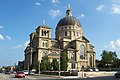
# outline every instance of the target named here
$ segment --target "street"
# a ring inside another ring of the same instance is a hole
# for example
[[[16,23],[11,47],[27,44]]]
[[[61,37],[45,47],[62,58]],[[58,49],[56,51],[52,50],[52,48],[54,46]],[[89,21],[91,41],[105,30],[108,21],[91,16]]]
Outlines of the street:
[[[15,78],[14,74],[6,75],[8,74],[0,74],[0,80],[120,80],[120,78],[118,79],[113,76],[107,76],[97,77],[85,78],[81,79],[83,78],[76,78],[72,77],[74,78],[70,77],[71,78],[67,77],[64,77],[60,78],[52,76],[53,77],[49,77],[45,76],[47,77],[43,76],[29,76],[31,75],[24,77],[26,78]]]

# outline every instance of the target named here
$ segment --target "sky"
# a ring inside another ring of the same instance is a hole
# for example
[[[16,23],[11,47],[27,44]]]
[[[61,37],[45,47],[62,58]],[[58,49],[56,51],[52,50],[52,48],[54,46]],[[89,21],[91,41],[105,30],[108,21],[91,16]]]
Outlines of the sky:
[[[30,33],[35,32],[36,27],[43,24],[43,20],[45,24],[46,25],[52,28],[52,35],[51,33],[52,38],[55,38],[55,29],[57,24],[61,18],[65,17],[67,8],[69,3],[72,11],[73,16],[80,20],[83,30],[83,32],[86,38],[90,40],[91,44],[95,46],[96,57],[97,59],[101,59],[101,54],[103,50],[114,51],[116,51],[119,59],[120,57],[120,8],[120,0],[0,0],[0,67],[5,66],[13,65],[17,64],[18,61],[20,61],[24,60],[24,50],[30,39],[29,38]]]

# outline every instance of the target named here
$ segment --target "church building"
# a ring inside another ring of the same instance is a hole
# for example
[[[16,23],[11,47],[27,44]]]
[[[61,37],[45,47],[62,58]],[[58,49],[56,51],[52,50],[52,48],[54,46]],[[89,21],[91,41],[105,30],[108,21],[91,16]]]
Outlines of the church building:
[[[61,19],[60,20],[57,25],[55,31],[55,38],[51,38],[51,31],[52,29],[44,24],[37,27],[35,31],[30,34],[30,42],[26,48],[24,52],[25,52],[25,61],[24,68],[27,69],[29,65],[34,65],[41,61],[42,59],[46,58],[51,62],[53,61],[51,60],[55,58],[59,59],[59,53],[62,51],[66,51],[68,58],[68,65],[67,70],[81,70],[82,66],[84,66],[84,68],[91,67],[96,67],[96,61],[95,63],[96,57],[96,55],[94,51],[94,47],[86,37],[84,36],[82,27],[79,20],[75,17],[72,14],[72,12],[69,5],[68,8],[66,11],[66,16]]]

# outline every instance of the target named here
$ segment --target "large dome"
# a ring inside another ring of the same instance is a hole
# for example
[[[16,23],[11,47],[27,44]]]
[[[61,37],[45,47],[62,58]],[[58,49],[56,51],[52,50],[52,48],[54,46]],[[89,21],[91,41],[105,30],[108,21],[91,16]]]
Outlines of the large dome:
[[[79,20],[73,16],[66,16],[60,20],[57,25],[58,26],[71,25],[73,25],[78,24],[76,25],[81,26]]]
[[[72,11],[70,10],[70,6],[69,4],[68,9],[66,12],[66,16],[59,21],[57,25],[57,28],[61,26],[70,25],[75,25],[75,24],[80,27],[81,27],[80,22],[78,19],[73,16],[72,15]]]

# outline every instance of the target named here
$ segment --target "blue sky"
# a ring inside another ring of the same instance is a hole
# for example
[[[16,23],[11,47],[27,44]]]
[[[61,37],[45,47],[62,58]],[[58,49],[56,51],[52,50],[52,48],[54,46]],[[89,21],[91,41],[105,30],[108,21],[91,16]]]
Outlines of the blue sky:
[[[88,38],[95,47],[96,57],[97,59],[101,59],[101,54],[103,50],[107,50],[116,51],[119,58],[120,56],[120,7],[120,0],[0,0],[0,67],[5,66],[17,64],[17,61],[22,60],[24,60],[24,50],[26,45],[29,41],[29,35],[30,33],[35,31],[36,27],[37,27],[42,24],[43,19],[44,20],[46,25],[52,28],[52,38],[56,37],[55,36],[55,29],[57,24],[59,20],[65,16],[65,13],[67,9],[67,5],[70,4],[73,15],[74,16],[79,19],[81,24],[83,28],[84,35]]]

